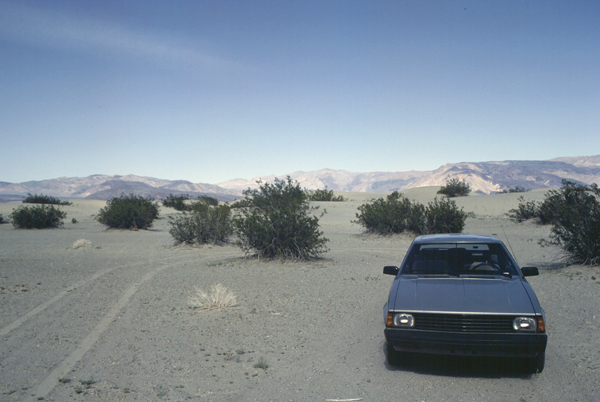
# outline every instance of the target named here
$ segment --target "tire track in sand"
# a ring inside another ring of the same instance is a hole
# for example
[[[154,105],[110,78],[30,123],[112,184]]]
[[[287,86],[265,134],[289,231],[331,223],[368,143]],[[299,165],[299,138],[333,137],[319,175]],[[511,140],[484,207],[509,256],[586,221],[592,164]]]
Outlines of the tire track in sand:
[[[0,337],[6,335],[26,322],[27,320],[41,312],[67,295],[75,289],[85,285],[85,284],[99,278],[112,271],[124,267],[122,266],[116,266],[118,267],[108,268],[98,272],[91,276],[90,278],[84,279],[68,287],[49,300],[37,306],[13,322],[0,329]]]
[[[118,313],[125,307],[141,285],[150,280],[159,272],[171,266],[166,264],[165,266],[157,268],[143,276],[141,280],[129,287],[118,301],[103,317],[95,328],[85,337],[77,348],[71,355],[61,362],[59,366],[50,373],[38,387],[36,393],[36,397],[32,400],[40,400],[40,398],[44,398],[55,388],[58,383],[59,378],[64,377],[82,358],[85,354],[98,340],[101,335],[110,325],[114,320]]]

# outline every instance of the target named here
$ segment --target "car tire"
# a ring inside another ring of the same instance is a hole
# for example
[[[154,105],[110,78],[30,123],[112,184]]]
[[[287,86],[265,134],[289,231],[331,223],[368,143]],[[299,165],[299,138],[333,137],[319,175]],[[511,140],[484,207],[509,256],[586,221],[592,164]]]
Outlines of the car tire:
[[[386,343],[386,355],[388,364],[392,366],[397,366],[401,364],[401,360],[402,352],[399,352],[394,349],[389,343]]]
[[[545,364],[545,352],[541,352],[543,353],[538,353],[537,357],[529,358],[527,362],[528,364],[528,372],[532,373],[533,374],[540,373],[544,370]]]

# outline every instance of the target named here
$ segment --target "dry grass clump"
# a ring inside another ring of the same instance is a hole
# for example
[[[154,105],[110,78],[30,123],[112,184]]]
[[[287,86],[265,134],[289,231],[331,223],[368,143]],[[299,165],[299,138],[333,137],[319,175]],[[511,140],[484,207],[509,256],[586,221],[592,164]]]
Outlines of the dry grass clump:
[[[87,248],[91,248],[92,246],[92,245],[91,241],[84,239],[79,239],[74,242],[72,246],[73,249]]]
[[[221,310],[236,306],[236,295],[221,284],[215,284],[210,289],[208,293],[199,288],[196,288],[196,294],[189,297],[189,302],[192,307],[207,310]]]

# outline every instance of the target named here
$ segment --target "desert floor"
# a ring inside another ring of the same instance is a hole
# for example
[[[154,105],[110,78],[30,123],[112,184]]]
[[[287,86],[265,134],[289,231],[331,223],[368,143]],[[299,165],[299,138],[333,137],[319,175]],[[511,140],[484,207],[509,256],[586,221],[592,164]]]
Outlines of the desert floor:
[[[383,308],[393,277],[382,275],[382,266],[399,264],[412,239],[409,235],[382,237],[363,234],[361,227],[351,223],[360,204],[385,194],[344,193],[351,200],[343,203],[318,203],[327,213],[320,222],[331,251],[313,262],[266,262],[248,258],[234,245],[193,247],[173,246],[167,216],[176,212],[161,206],[161,217],[150,231],[105,230],[93,217],[105,203],[97,201],[76,201],[63,209],[68,213],[64,228],[51,230],[15,230],[11,224],[0,225],[0,401],[31,400],[64,401],[314,401],[343,400],[386,401],[599,401],[600,389],[600,269],[578,266],[560,268],[560,251],[538,245],[538,239],[547,238],[550,228],[528,222],[515,224],[503,214],[516,207],[518,194],[471,196],[455,200],[470,214],[464,232],[496,235],[509,244],[521,266],[535,265],[541,268],[541,275],[529,279],[546,312],[549,338],[545,371],[534,376],[524,373],[520,363],[512,360],[451,357],[418,357],[397,368],[388,366],[383,353]],[[206,290],[218,282],[237,294],[237,308],[207,312],[190,308],[189,299],[199,288]],[[436,189],[426,188],[404,192],[407,197],[423,202],[432,201]],[[0,203],[0,211],[5,217],[21,203]],[[90,240],[92,247],[73,249],[73,244],[80,239]],[[527,199],[542,199],[544,192],[534,191],[524,194]]]

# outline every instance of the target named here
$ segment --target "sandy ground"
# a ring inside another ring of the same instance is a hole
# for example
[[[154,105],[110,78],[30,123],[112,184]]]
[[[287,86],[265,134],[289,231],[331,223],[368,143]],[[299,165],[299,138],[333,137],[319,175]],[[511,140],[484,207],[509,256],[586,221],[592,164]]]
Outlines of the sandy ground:
[[[517,194],[466,197],[456,200],[472,217],[467,220],[465,232],[496,235],[509,244],[521,266],[536,265],[543,269],[540,276],[529,279],[547,313],[549,340],[545,372],[535,375],[525,374],[519,361],[496,359],[418,357],[397,368],[386,365],[383,349],[383,306],[393,278],[382,274],[383,265],[398,265],[413,238],[407,235],[384,237],[363,234],[360,226],[351,223],[360,204],[381,194],[347,193],[348,203],[319,203],[328,213],[320,220],[331,250],[319,261],[294,263],[264,262],[248,259],[235,246],[174,247],[166,215],[176,212],[163,207],[154,228],[148,231],[107,231],[92,218],[104,204],[98,201],[79,201],[63,209],[68,213],[64,228],[52,230],[16,230],[10,225],[0,225],[0,401],[312,401],[343,400],[386,401],[598,401],[600,393],[600,269],[576,266],[558,269],[561,254],[555,249],[539,247],[538,239],[547,237],[550,228],[529,223],[514,224],[503,215],[517,204]],[[190,308],[188,300],[198,286],[205,290],[219,282],[237,294],[238,306],[230,310],[206,312]],[[407,190],[407,196],[425,203],[433,199],[435,188]],[[0,203],[0,212],[6,217],[19,203]],[[92,247],[72,249],[78,238],[90,240]],[[526,199],[542,199],[544,192],[526,192]],[[266,368],[254,367],[264,361]]]

